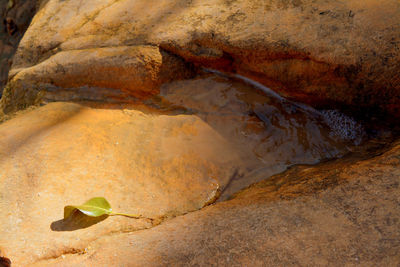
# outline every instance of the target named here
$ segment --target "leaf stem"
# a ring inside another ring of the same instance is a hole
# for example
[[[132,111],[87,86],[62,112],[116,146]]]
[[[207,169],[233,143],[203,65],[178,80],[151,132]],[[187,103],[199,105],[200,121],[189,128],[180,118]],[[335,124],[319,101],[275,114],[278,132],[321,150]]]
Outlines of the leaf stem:
[[[143,218],[142,215],[131,214],[127,214],[121,213],[112,212],[112,213],[109,214],[112,215],[117,215],[129,217],[134,218]]]

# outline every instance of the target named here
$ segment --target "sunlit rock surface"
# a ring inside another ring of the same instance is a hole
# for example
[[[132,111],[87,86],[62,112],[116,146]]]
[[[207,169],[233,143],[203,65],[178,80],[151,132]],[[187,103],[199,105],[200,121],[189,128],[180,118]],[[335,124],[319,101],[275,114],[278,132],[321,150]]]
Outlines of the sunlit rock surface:
[[[157,227],[144,231],[102,237],[88,245],[86,253],[68,255],[52,260],[38,262],[37,266],[108,266],[117,264],[123,266],[207,266],[212,265],[227,266],[399,266],[400,214],[400,170],[400,146],[398,142],[391,150],[379,156],[365,160],[355,158],[336,161],[314,167],[300,167],[274,177],[271,182],[266,181],[255,185],[244,191],[231,201],[223,202],[169,221]]]
[[[237,154],[224,139],[221,135],[200,119],[194,116],[180,115],[164,115],[156,116],[133,110],[105,109],[91,109],[76,104],[60,103],[53,103],[20,116],[0,125],[0,209],[3,215],[1,219],[0,250],[7,254],[17,266],[43,258],[56,256],[67,249],[75,249],[83,246],[100,235],[142,229],[152,226],[151,221],[144,219],[137,220],[123,217],[111,217],[101,223],[92,226],[84,224],[73,229],[59,221],[63,218],[63,209],[65,205],[82,203],[92,197],[102,196],[108,199],[115,211],[141,215],[159,221],[165,217],[178,215],[199,209],[208,203],[215,201],[219,188],[226,184],[235,171],[234,166],[237,161]]]

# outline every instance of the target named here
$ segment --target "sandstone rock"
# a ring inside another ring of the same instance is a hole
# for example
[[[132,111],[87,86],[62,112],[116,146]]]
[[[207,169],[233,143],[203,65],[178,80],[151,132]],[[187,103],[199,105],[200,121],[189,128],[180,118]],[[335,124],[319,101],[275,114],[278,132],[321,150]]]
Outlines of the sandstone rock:
[[[321,122],[320,114],[292,103],[269,97],[258,92],[251,86],[214,75],[208,75],[200,78],[163,84],[158,101],[144,105],[84,102],[80,104],[58,102],[21,113],[0,125],[0,211],[6,215],[0,218],[0,251],[16,265],[24,265],[70,253],[83,253],[88,244],[99,236],[134,231],[154,226],[165,219],[199,209],[219,199],[223,201],[242,188],[280,172],[294,164],[304,163],[313,164],[323,159],[341,156],[348,152],[348,143],[326,130],[328,126]],[[149,219],[134,220],[130,218],[118,217],[91,219],[81,216],[65,221],[61,220],[64,205],[84,203],[87,199],[98,196],[106,197],[117,211],[142,215]]]
[[[192,76],[191,68],[186,66],[185,62],[160,50],[155,46],[136,46],[134,47],[116,47],[78,50],[60,52],[41,63],[21,71],[15,76],[6,91],[3,103],[4,111],[8,113],[19,108],[21,103],[25,106],[34,104],[43,98],[47,98],[60,87],[76,93],[69,97],[62,98],[62,93],[58,94],[58,98],[65,101],[75,99],[87,100],[82,94],[78,93],[79,88],[95,88],[99,90],[92,90],[91,99],[101,96],[102,88],[112,89],[123,92],[129,97],[142,98],[157,94],[161,84],[170,80],[186,78]],[[110,101],[104,96],[103,101]]]
[[[53,103],[3,123],[0,127],[0,209],[2,213],[0,235],[0,250],[17,266],[30,263],[41,258],[56,257],[67,251],[74,251],[88,242],[101,235],[147,228],[165,218],[196,210],[215,200],[219,187],[225,185],[233,173],[236,154],[218,133],[205,123],[194,116],[182,115],[171,116],[163,115],[157,116],[147,115],[139,111],[112,109],[92,109],[75,104]],[[111,217],[101,223],[80,218],[71,222],[62,221],[64,205],[79,204],[95,196],[102,196],[108,199],[115,211],[142,215],[155,220],[141,219],[137,220],[121,217]]]
[[[258,89],[217,75],[204,75],[200,67],[212,68],[252,78],[288,96],[320,107],[329,104],[376,108],[399,117],[399,2],[395,0],[337,1],[179,0],[108,0],[102,1],[40,0],[41,6],[19,47],[0,106],[0,113],[10,113],[37,104],[48,104],[39,108],[19,113],[0,125],[0,213],[0,259],[17,266],[46,265],[64,266],[157,265],[262,265],[327,265],[332,264],[399,265],[399,149],[398,143],[389,151],[372,159],[346,159],[316,166],[297,167],[238,193],[234,199],[188,214],[212,203],[219,197],[223,201],[242,187],[269,177],[294,164],[314,164],[322,159],[343,156],[349,149],[350,143],[334,133],[347,127],[329,127],[322,114],[301,104],[257,93]],[[105,196],[116,211],[142,214],[145,218],[137,220],[121,217],[90,219],[78,213],[68,220],[61,220],[63,205],[81,203],[94,196]],[[174,216],[180,216],[150,230],[146,230]],[[69,101],[78,103],[48,103],[54,101]],[[6,29],[8,34],[15,30],[10,26]]]
[[[356,0],[340,2],[330,0],[316,1],[309,0],[295,1],[272,0],[268,1],[220,0],[193,1],[183,0],[152,0],[100,1],[88,0],[83,3],[71,0],[62,1],[50,0],[41,8],[21,43],[14,61],[11,76],[15,75],[39,64],[47,64],[54,54],[70,51],[116,47],[151,45],[157,46],[198,65],[242,74],[255,79],[290,97],[319,106],[339,104],[359,110],[366,106],[388,112],[398,117],[400,88],[398,71],[400,67],[400,54],[398,49],[400,21],[400,3],[395,0],[369,0],[361,2]],[[79,67],[69,60],[59,60],[58,64],[74,73]],[[56,81],[66,86],[70,81],[69,74],[60,72]],[[3,100],[3,107],[23,100],[10,93],[11,101]],[[104,71],[95,64],[92,76],[102,77]],[[42,74],[47,81],[48,75],[43,73],[33,79],[39,82]],[[32,82],[32,76],[28,76],[22,80],[28,84]],[[85,81],[89,87],[95,85],[91,80]]]
[[[350,265],[371,266],[397,266],[400,262],[399,254],[400,246],[400,213],[399,196],[400,172],[398,167],[400,163],[400,146],[398,142],[391,150],[380,156],[368,160],[347,159],[312,167],[300,167],[295,171],[285,173],[274,178],[275,182],[285,177],[292,181],[271,188],[266,181],[243,191],[237,198],[170,220],[157,227],[143,231],[102,237],[90,244],[86,253],[65,255],[56,259],[38,262],[37,266],[194,266],[317,266],[321,265],[344,266]]]

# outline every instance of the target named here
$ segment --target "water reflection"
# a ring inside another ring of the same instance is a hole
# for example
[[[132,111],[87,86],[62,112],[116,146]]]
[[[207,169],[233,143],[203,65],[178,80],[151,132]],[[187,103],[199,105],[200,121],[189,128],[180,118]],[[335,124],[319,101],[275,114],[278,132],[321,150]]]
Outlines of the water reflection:
[[[295,164],[313,164],[325,159],[341,156],[348,152],[348,140],[332,131],[323,114],[309,107],[267,94],[255,86],[236,79],[211,74],[194,80],[179,81],[164,85],[161,90],[162,101],[167,105],[172,105],[184,108],[204,120],[226,139],[239,155],[238,173],[224,190],[220,200],[224,200],[235,192],[251,184],[283,171],[288,167]]]

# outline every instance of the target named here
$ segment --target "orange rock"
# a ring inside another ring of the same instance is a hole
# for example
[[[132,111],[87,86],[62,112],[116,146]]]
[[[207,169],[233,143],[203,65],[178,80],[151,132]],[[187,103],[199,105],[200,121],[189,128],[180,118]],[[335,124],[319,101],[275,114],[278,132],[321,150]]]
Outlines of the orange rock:
[[[252,86],[213,75],[201,78],[170,83],[162,86],[159,102],[160,110],[138,105],[121,108],[120,104],[100,103],[77,104],[61,102],[51,103],[33,110],[23,112],[0,125],[0,210],[6,215],[0,218],[0,251],[17,266],[57,257],[70,253],[84,253],[88,244],[99,236],[140,230],[154,226],[168,218],[195,211],[218,200],[225,200],[239,190],[299,163],[316,163],[322,159],[340,156],[348,151],[346,142],[328,132],[318,113],[309,109],[305,110],[288,101],[284,103],[259,93]],[[115,211],[131,214],[141,214],[147,218],[138,220],[122,217],[90,219],[82,216],[62,221],[64,205],[79,204],[97,195],[108,199]],[[163,104],[168,108],[163,111]]]
[[[224,186],[233,174],[232,162],[236,161],[236,154],[218,133],[200,119],[190,115],[158,116],[147,115],[139,111],[111,109],[92,109],[75,104],[53,103],[3,123],[0,127],[0,208],[2,212],[0,235],[0,250],[17,266],[30,263],[41,258],[57,256],[69,249],[79,249],[100,235],[136,230],[150,227],[166,218],[196,210],[215,200],[220,186]],[[108,199],[115,211],[142,215],[155,220],[112,217],[99,224],[81,219],[82,224],[70,225],[62,220],[64,206],[70,204],[78,204],[96,196],[102,196]]]
[[[380,156],[365,160],[347,159],[311,167],[300,167],[272,178],[272,183],[266,181],[248,188],[232,200],[214,205],[199,211],[175,218],[157,227],[138,232],[102,237],[88,245],[88,252],[84,254],[67,254],[56,259],[38,262],[35,266],[105,266],[109,265],[144,266],[208,266],[212,265],[225,266],[281,266],[302,265],[313,266],[326,265],[395,266],[400,263],[398,252],[400,248],[400,206],[398,206],[400,177],[400,145],[398,141],[389,151]],[[277,180],[283,180],[283,184],[272,190],[268,186]]]
[[[211,67],[230,72],[237,72],[257,80],[289,97],[318,106],[343,105],[361,111],[365,106],[398,116],[400,91],[398,75],[400,56],[397,46],[399,41],[400,5],[397,0],[368,0],[361,3],[357,0],[341,2],[326,0],[316,2],[311,0],[295,1],[249,1],[237,0],[233,1],[211,0],[202,1],[138,0],[121,1],[109,0],[100,2],[89,0],[82,3],[69,0],[62,3],[51,1],[41,8],[20,44],[11,72],[11,77],[22,71],[29,72],[30,67],[37,65],[47,66],[55,54],[80,53],[74,50],[98,49],[150,45],[157,46],[199,66]],[[114,70],[106,67],[109,59],[111,65],[120,64],[115,71],[124,77],[132,65],[128,64],[125,70],[122,62],[127,57],[121,57],[121,63],[115,56],[110,58],[92,62],[91,68],[82,73],[92,72],[87,79],[77,79],[89,86],[105,86],[109,84],[120,89],[128,87],[131,79],[122,84],[111,77]],[[56,55],[61,71],[54,75],[54,68],[50,67],[52,74],[58,78],[49,82],[65,86],[78,86],[71,79],[80,70],[82,61],[74,57]],[[133,85],[157,78],[152,72],[137,70],[143,77],[131,84],[139,91],[144,89]],[[23,78],[26,84],[43,79],[47,81],[49,74],[43,72],[38,75]],[[109,83],[94,81],[96,76],[105,78]],[[144,61],[150,69],[157,68],[149,62]],[[24,101],[14,95],[12,102]],[[147,58],[144,50],[143,59]],[[68,70],[63,75],[62,69]],[[176,68],[182,72],[184,68]]]
[[[341,156],[348,151],[348,143],[334,137],[321,116],[290,102],[275,103],[273,98],[257,93],[255,88],[237,86],[236,81],[210,75],[192,77],[201,66],[237,73],[254,79],[289,97],[319,106],[344,105],[359,110],[367,107],[399,116],[399,25],[400,3],[396,0],[301,1],[143,0],[115,0],[55,1],[44,1],[22,41],[13,62],[8,84],[0,103],[0,116],[37,104],[48,104],[30,111],[21,113],[0,125],[0,212],[0,256],[18,266],[53,264],[57,266],[138,265],[262,265],[332,265],[398,265],[398,224],[399,144],[381,156],[361,161],[340,161],[313,167],[297,167],[239,193],[235,199],[186,215],[214,202],[222,192],[222,201],[241,188],[282,171],[294,164],[316,163],[323,158]],[[115,211],[142,214],[145,218],[137,220],[121,217],[91,219],[75,213],[73,220],[62,220],[62,208],[68,204],[79,204],[94,196],[107,197]],[[159,227],[144,231],[174,216],[182,216]]]

